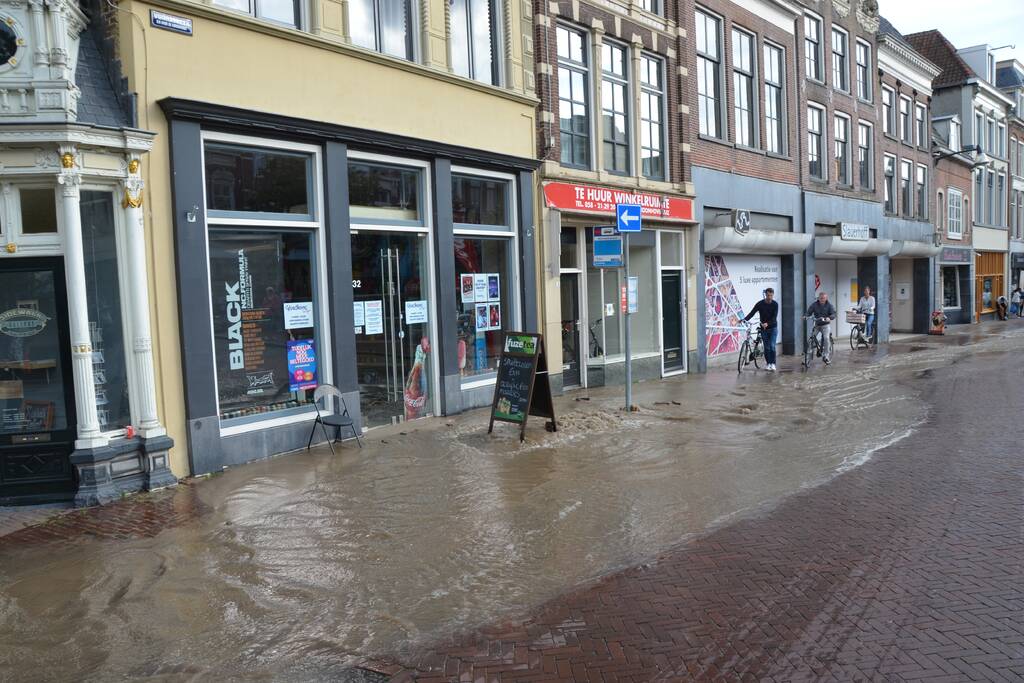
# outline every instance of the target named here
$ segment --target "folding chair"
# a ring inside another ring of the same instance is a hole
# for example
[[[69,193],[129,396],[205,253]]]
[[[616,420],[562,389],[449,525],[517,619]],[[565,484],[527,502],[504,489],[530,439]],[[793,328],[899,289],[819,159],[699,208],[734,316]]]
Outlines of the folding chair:
[[[315,389],[313,402],[316,409],[317,415],[312,428],[307,448],[308,451],[311,446],[317,424],[320,425],[333,454],[335,453],[333,443],[339,439],[342,428],[348,428],[352,433],[361,449],[362,447],[358,432],[353,419],[350,415],[343,395],[334,385],[322,384]],[[341,401],[342,413],[335,413],[334,397]],[[336,428],[335,438],[331,440],[326,429],[327,425]],[[326,414],[321,413],[320,406],[320,401],[324,399],[324,408]]]

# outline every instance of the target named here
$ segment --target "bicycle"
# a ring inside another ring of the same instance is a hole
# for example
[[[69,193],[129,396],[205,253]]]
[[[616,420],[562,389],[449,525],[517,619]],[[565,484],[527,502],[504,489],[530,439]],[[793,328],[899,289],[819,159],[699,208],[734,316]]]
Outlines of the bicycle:
[[[741,373],[744,367],[754,362],[755,368],[760,369],[760,362],[764,357],[764,349],[761,331],[760,324],[756,323],[748,323],[747,328],[747,335],[741,347],[737,363],[737,372]]]
[[[815,356],[822,356],[823,350],[823,342],[819,340],[819,335],[818,328],[828,326],[828,331],[830,343],[830,349],[834,349],[834,338],[832,334],[830,325],[831,319],[825,318],[817,318],[813,320],[812,330],[805,346],[805,350],[804,359],[802,365],[805,370],[810,368]],[[804,321],[810,319],[810,316],[803,316]],[[822,358],[828,365],[830,360]],[[822,329],[822,335],[825,329]]]
[[[588,327],[590,346],[590,357],[593,358],[604,356],[604,350],[599,340],[595,331],[599,325],[603,324],[603,319],[600,318]]]
[[[867,315],[858,309],[851,309],[846,312],[846,322],[853,324],[850,335],[850,345],[852,350],[857,350],[859,347],[870,348],[870,339],[866,334],[866,323]]]

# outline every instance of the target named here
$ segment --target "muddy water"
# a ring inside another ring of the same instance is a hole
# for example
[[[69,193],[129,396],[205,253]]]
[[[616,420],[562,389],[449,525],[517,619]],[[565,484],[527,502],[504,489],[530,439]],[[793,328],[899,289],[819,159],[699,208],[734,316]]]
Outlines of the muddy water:
[[[583,402],[574,393],[557,401],[563,428],[551,435],[534,425],[524,446],[511,426],[501,425],[488,437],[484,412],[409,426],[406,432],[373,432],[366,448],[289,456],[239,468],[189,488],[210,511],[153,538],[5,548],[0,559],[0,680],[109,680],[114,678],[312,680],[336,677],[362,657],[390,656],[414,660],[419,648],[448,634],[525,611],[585,581],[645,559],[738,516],[755,514],[796,490],[815,485],[865,461],[877,450],[908,435],[927,415],[930,396],[921,394],[921,378],[969,354],[1005,346],[1007,340],[994,335],[968,344],[915,342],[924,349],[910,354],[899,347],[842,358],[832,368],[773,375],[714,370],[704,377],[641,384],[634,393],[642,411],[628,415],[617,410],[621,389],[593,390]]]

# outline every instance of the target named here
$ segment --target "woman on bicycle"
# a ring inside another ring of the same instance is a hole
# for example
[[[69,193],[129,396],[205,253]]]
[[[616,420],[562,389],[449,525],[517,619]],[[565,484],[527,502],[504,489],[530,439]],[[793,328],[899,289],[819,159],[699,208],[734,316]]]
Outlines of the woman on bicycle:
[[[773,288],[766,288],[764,292],[764,299],[758,302],[744,318],[745,322],[749,321],[755,314],[759,314],[762,340],[767,370],[772,371],[777,370],[776,363],[776,348],[775,344],[777,331],[777,321],[779,309],[779,304],[773,300],[774,294]]]
[[[870,342],[874,336],[876,301],[870,286],[864,286],[864,295],[860,297],[858,304],[858,311],[866,315],[865,328],[866,339]]]

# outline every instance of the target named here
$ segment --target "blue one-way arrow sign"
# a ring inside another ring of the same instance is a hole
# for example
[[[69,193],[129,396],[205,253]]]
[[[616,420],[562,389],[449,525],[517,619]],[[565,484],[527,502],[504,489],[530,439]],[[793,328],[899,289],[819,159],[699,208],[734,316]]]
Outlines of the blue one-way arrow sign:
[[[616,204],[617,227],[620,232],[641,232],[641,220],[642,210],[640,204]]]

